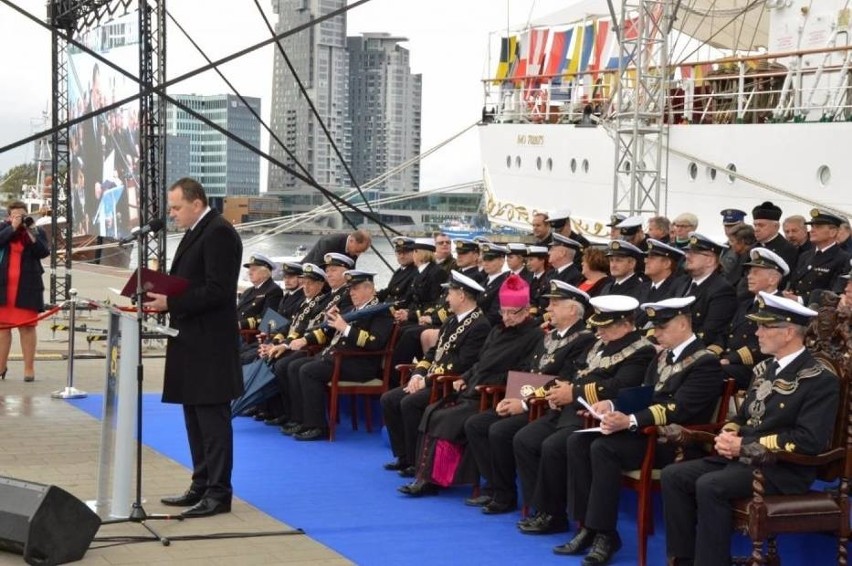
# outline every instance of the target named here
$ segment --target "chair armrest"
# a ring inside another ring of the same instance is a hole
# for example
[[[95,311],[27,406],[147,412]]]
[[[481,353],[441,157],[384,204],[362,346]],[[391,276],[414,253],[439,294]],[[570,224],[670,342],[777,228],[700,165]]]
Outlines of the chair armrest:
[[[499,393],[506,394],[506,386],[500,385],[481,385],[476,387],[478,391],[480,388],[484,388],[486,393],[491,394],[501,394]]]
[[[451,383],[462,379],[461,375],[453,374],[433,374],[429,376],[429,377],[439,384],[447,383]]]
[[[395,369],[399,372],[400,378],[400,386],[405,387],[410,379],[410,377],[416,365],[409,363],[404,364],[396,364]]]
[[[841,460],[845,455],[845,450],[839,447],[817,455],[808,455],[768,449],[760,443],[755,442],[742,447],[740,453],[740,461],[755,466],[761,467],[774,465],[778,463],[787,463],[808,466],[823,466],[835,461]]]
[[[686,446],[696,444],[707,443],[711,445],[715,443],[715,433],[705,429],[715,426],[717,431],[719,429],[716,425],[685,427],[677,424],[661,426],[656,427],[657,431],[658,442],[672,444],[678,446]]]

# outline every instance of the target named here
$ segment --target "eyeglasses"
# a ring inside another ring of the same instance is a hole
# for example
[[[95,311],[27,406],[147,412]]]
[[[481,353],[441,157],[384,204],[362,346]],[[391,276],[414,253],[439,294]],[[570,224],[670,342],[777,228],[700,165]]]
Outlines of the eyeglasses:
[[[450,245],[451,243],[452,242],[448,240],[446,241],[436,241],[436,245]]]
[[[675,228],[690,228],[694,227],[690,224],[686,224],[676,223],[674,225]]]
[[[501,309],[500,312],[501,316],[511,316],[519,314],[527,310],[525,306],[517,309]]]

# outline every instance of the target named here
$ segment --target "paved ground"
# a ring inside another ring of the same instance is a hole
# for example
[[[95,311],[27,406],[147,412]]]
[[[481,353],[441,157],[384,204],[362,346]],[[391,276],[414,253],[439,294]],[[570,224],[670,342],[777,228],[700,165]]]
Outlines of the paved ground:
[[[59,358],[67,349],[67,342],[51,342],[50,318],[39,325],[40,344],[35,383],[23,383],[21,361],[11,361],[6,381],[0,381],[0,475],[60,486],[83,500],[95,500],[100,430],[100,422],[62,401],[50,399],[50,394],[66,385],[67,362]],[[80,564],[221,565],[283,564],[287,565],[350,564],[348,560],[306,536],[277,536],[273,537],[198,541],[176,541],[168,548],[154,542],[98,548],[95,541]],[[209,518],[184,521],[156,521],[151,524],[166,537],[225,532],[273,531],[291,528],[238,499],[234,499],[232,513]],[[181,492],[188,485],[189,473],[184,467],[146,447],[143,452],[144,506],[148,513],[165,513],[172,510],[159,504],[160,497]],[[117,300],[108,287],[121,287],[125,278],[97,266],[75,268],[73,283],[80,297]],[[77,360],[74,369],[75,386],[86,392],[103,392],[104,363],[102,359]],[[144,391],[161,391],[163,358],[147,357],[145,363]],[[139,524],[104,525],[97,536],[145,535],[147,531]],[[78,325],[84,322],[91,327],[105,327],[105,318],[98,313],[79,318]],[[23,564],[22,558],[12,554],[0,553],[0,564]],[[83,334],[78,333],[76,351],[87,352],[87,345]],[[95,342],[92,347],[93,352],[103,352],[103,343]],[[67,333],[59,331],[55,337],[65,340]],[[12,353],[20,352],[16,337]]]

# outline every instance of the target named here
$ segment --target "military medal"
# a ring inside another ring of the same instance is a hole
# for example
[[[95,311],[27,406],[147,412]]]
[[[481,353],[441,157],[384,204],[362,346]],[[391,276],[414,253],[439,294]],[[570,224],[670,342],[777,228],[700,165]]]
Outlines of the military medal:
[[[767,380],[763,380],[756,389],[755,398],[749,406],[749,413],[755,426],[759,425],[766,409],[764,400],[772,393],[773,387],[772,381]]]

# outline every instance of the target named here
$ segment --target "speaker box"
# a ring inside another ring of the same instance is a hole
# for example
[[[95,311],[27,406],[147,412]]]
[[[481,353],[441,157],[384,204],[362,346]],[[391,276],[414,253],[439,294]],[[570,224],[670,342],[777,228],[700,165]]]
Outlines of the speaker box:
[[[0,477],[0,550],[20,554],[29,565],[52,565],[81,560],[102,523],[98,515],[73,495],[57,487],[9,478]]]

